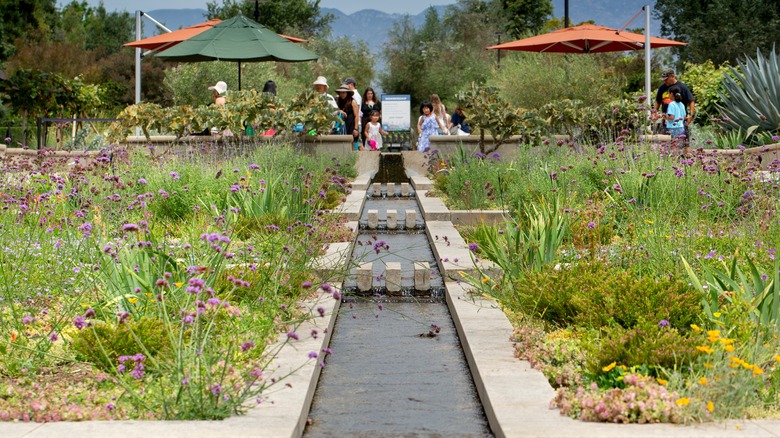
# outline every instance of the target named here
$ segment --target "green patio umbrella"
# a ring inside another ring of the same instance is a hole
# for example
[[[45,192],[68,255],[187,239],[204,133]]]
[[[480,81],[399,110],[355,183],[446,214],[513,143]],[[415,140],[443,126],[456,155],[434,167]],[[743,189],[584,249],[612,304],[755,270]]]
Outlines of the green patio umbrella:
[[[240,15],[217,24],[209,29],[155,55],[164,60],[177,62],[238,61],[239,70],[238,83],[241,90],[241,62],[258,62],[271,61],[294,62],[313,61],[319,59],[317,55],[297,44],[292,42],[249,18]]]

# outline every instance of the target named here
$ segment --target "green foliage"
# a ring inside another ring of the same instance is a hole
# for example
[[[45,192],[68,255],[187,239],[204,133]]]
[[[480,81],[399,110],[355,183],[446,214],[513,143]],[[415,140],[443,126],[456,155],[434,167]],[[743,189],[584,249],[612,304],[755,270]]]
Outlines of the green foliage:
[[[539,271],[556,260],[557,254],[568,228],[557,199],[551,203],[542,202],[538,208],[535,204],[524,205],[514,212],[501,231],[494,227],[479,225],[474,235],[482,253],[501,268],[504,276],[502,280],[514,285],[521,281],[526,271]]]
[[[45,35],[52,30],[56,21],[56,0],[0,0],[0,63],[6,59],[14,52],[14,40],[19,37],[34,35]]]
[[[171,352],[165,327],[157,320],[149,318],[143,318],[136,320],[131,320],[120,325],[113,322],[95,321],[89,326],[77,332],[71,342],[78,359],[95,364],[102,369],[109,372],[113,371],[118,364],[117,359],[121,356],[134,355],[142,351],[149,355],[157,357],[162,360],[164,354]]]
[[[301,84],[302,88],[311,88],[311,83],[316,76],[324,76],[329,80],[331,93],[347,77],[355,78],[357,89],[362,95],[365,89],[373,83],[375,78],[375,57],[371,52],[367,42],[361,40],[357,40],[353,37],[342,36],[334,39],[320,38],[312,41],[309,48],[321,58],[313,66],[302,63],[295,67],[295,76],[306,78],[305,83]]]
[[[551,0],[502,0],[501,4],[503,11],[509,18],[506,29],[509,34],[516,39],[540,33],[545,23],[553,15],[553,5]]]
[[[8,80],[3,82],[1,91],[7,95],[12,106],[17,110],[35,117],[58,116],[81,114],[85,111],[88,104],[88,98],[96,96],[89,90],[95,91],[95,87],[82,91],[83,83],[79,80],[68,80],[59,75],[29,70],[17,70]]]
[[[739,62],[738,68],[730,67],[731,76],[725,74],[723,84],[726,92],[719,94],[723,101],[722,105],[716,105],[723,117],[723,124],[731,128],[743,128],[749,136],[756,131],[776,132],[780,130],[780,108],[777,104],[780,100],[780,62],[777,51],[773,49],[767,58],[758,50],[755,59],[748,59]]]
[[[565,99],[581,101],[593,106],[608,102],[621,95],[622,80],[606,73],[595,56],[572,55],[549,53],[507,53],[503,51],[501,69],[486,83],[500,90],[501,95],[511,106],[536,110],[549,103]]]
[[[780,260],[775,259],[771,275],[762,275],[749,256],[744,259],[748,269],[744,271],[738,264],[738,254],[735,254],[729,267],[723,260],[721,270],[705,264],[701,264],[702,276],[697,275],[686,260],[682,258],[686,271],[694,287],[703,295],[702,302],[704,310],[709,317],[714,318],[714,314],[718,312],[722,306],[744,304],[747,308],[747,313],[758,327],[776,327],[780,322]]]
[[[469,117],[469,123],[472,129],[472,133],[476,133],[480,136],[479,145],[482,154],[489,154],[495,151],[503,144],[509,141],[511,136],[520,134],[522,129],[528,126],[533,126],[534,113],[521,113],[512,108],[508,103],[501,98],[497,89],[479,86],[472,82],[469,89],[458,94],[456,98],[462,108],[468,111]],[[526,130],[525,134],[532,139],[539,131]],[[486,133],[492,138],[492,145],[488,146],[484,143]]]
[[[491,158],[469,157],[463,148],[459,148],[456,156],[451,158],[450,167],[436,176],[434,183],[439,190],[452,196],[449,200],[453,209],[462,209],[471,210],[503,208],[502,194],[506,191],[512,180],[511,170],[499,172],[496,166],[496,162]]]
[[[673,49],[684,62],[702,63],[710,59],[717,66],[727,61],[734,63],[746,54],[759,50],[765,52],[771,50],[776,41],[776,36],[780,31],[780,9],[776,0],[760,0],[746,3],[740,0],[717,0],[705,2],[692,2],[685,0],[658,0],[655,4],[655,16],[660,19],[662,35],[689,43],[685,46]]]
[[[723,96],[728,96],[724,85],[725,75],[733,75],[728,62],[723,63],[717,69],[709,59],[699,64],[685,63],[685,67],[684,80],[685,84],[695,91],[696,113],[697,121],[706,123],[711,118],[719,115],[717,105],[723,102]]]
[[[549,268],[536,272],[528,273],[520,283],[516,284],[513,301],[524,311],[538,316],[551,324],[594,328],[618,326],[627,329],[643,324],[657,324],[662,320],[667,320],[671,327],[684,329],[697,320],[700,310],[700,295],[678,280],[666,277],[659,279],[648,276],[635,277],[632,272],[600,262],[578,263],[558,270]]]
[[[189,133],[199,132],[212,127],[227,128],[236,133],[241,133],[247,125],[259,126],[265,129],[274,129],[282,135],[293,135],[293,127],[298,123],[303,123],[303,133],[313,132],[322,133],[329,132],[334,117],[329,106],[325,103],[320,95],[313,90],[305,90],[295,98],[285,103],[272,96],[251,90],[231,93],[225,106],[210,105],[193,108],[187,105],[165,108],[153,103],[142,103],[125,108],[118,116],[120,120],[111,125],[109,138],[119,139],[131,133],[135,127],[140,127],[146,137],[150,138],[153,132],[160,134],[170,133],[180,137]]]
[[[174,105],[187,105],[192,106],[207,105],[213,102],[212,90],[207,89],[218,81],[225,81],[228,86],[228,99],[238,90],[238,70],[237,63],[233,62],[214,61],[201,63],[181,63],[174,67],[166,70],[164,81],[166,87],[169,91]],[[289,85],[281,75],[274,70],[274,63],[265,62],[263,63],[242,63],[242,90],[262,90],[265,82],[270,79],[277,83],[278,97],[283,98],[290,98],[299,91]]]
[[[299,0],[266,0],[258,3],[258,10],[257,21],[261,24],[278,33],[290,33],[303,32],[302,35],[309,36],[327,32],[333,19],[332,14],[321,14],[319,1]],[[223,0],[222,5],[218,5],[216,1],[207,3],[208,17],[226,19],[234,17],[240,13],[247,17],[255,19],[255,2],[250,2],[231,0]]]
[[[690,336],[690,330],[681,331],[677,328],[659,327],[657,323],[652,321],[645,321],[630,328],[616,327],[609,328],[591,357],[588,365],[592,375],[602,375],[603,368],[613,362],[628,367],[647,366],[647,370],[644,374],[658,375],[658,370],[663,368],[672,369],[687,365],[693,361],[697,355],[696,345],[699,341],[698,337]],[[615,387],[613,386],[603,386],[600,383],[599,387]]]
[[[448,8],[442,20],[432,7],[426,13],[426,20],[421,28],[416,29],[409,16],[398,21],[389,33],[389,42],[383,51],[387,64],[387,73],[380,78],[383,90],[388,93],[411,94],[412,108],[429,99],[432,94],[438,94],[445,104],[451,107],[451,101],[457,92],[467,87],[472,82],[482,83],[489,75],[495,60],[494,54],[483,49],[495,41],[493,23],[496,16],[490,6],[483,2],[461,0],[457,6]]]

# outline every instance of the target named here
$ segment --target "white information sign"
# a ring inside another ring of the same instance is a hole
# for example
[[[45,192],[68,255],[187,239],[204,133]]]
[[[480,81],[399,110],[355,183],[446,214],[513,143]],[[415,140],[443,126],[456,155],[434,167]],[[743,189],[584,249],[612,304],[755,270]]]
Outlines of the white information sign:
[[[411,102],[410,95],[389,95],[385,94],[381,96],[382,108],[382,122],[383,128],[387,131],[410,131],[411,110],[410,108]]]

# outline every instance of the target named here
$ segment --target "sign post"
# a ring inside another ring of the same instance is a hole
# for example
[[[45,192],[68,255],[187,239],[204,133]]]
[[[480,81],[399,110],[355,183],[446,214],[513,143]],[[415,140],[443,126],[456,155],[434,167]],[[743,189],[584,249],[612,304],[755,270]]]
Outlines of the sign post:
[[[384,130],[388,132],[385,142],[389,148],[397,147],[399,149],[406,147],[411,147],[411,100],[410,95],[388,95],[386,94],[382,96],[382,126]]]

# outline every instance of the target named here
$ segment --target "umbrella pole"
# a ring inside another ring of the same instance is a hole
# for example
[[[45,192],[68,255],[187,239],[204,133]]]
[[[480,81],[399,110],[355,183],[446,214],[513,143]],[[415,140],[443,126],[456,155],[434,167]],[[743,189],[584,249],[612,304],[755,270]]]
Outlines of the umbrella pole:
[[[650,111],[653,107],[652,104],[653,98],[651,98],[651,55],[650,32],[650,9],[648,4],[643,7],[645,14],[645,70],[645,81],[646,105],[648,112],[648,116],[650,116]],[[651,129],[649,125],[647,125],[645,134],[648,134],[647,130]],[[647,117],[647,123],[650,123],[649,118],[651,117]]]
[[[238,65],[238,90],[241,91],[241,63],[239,60]]]

